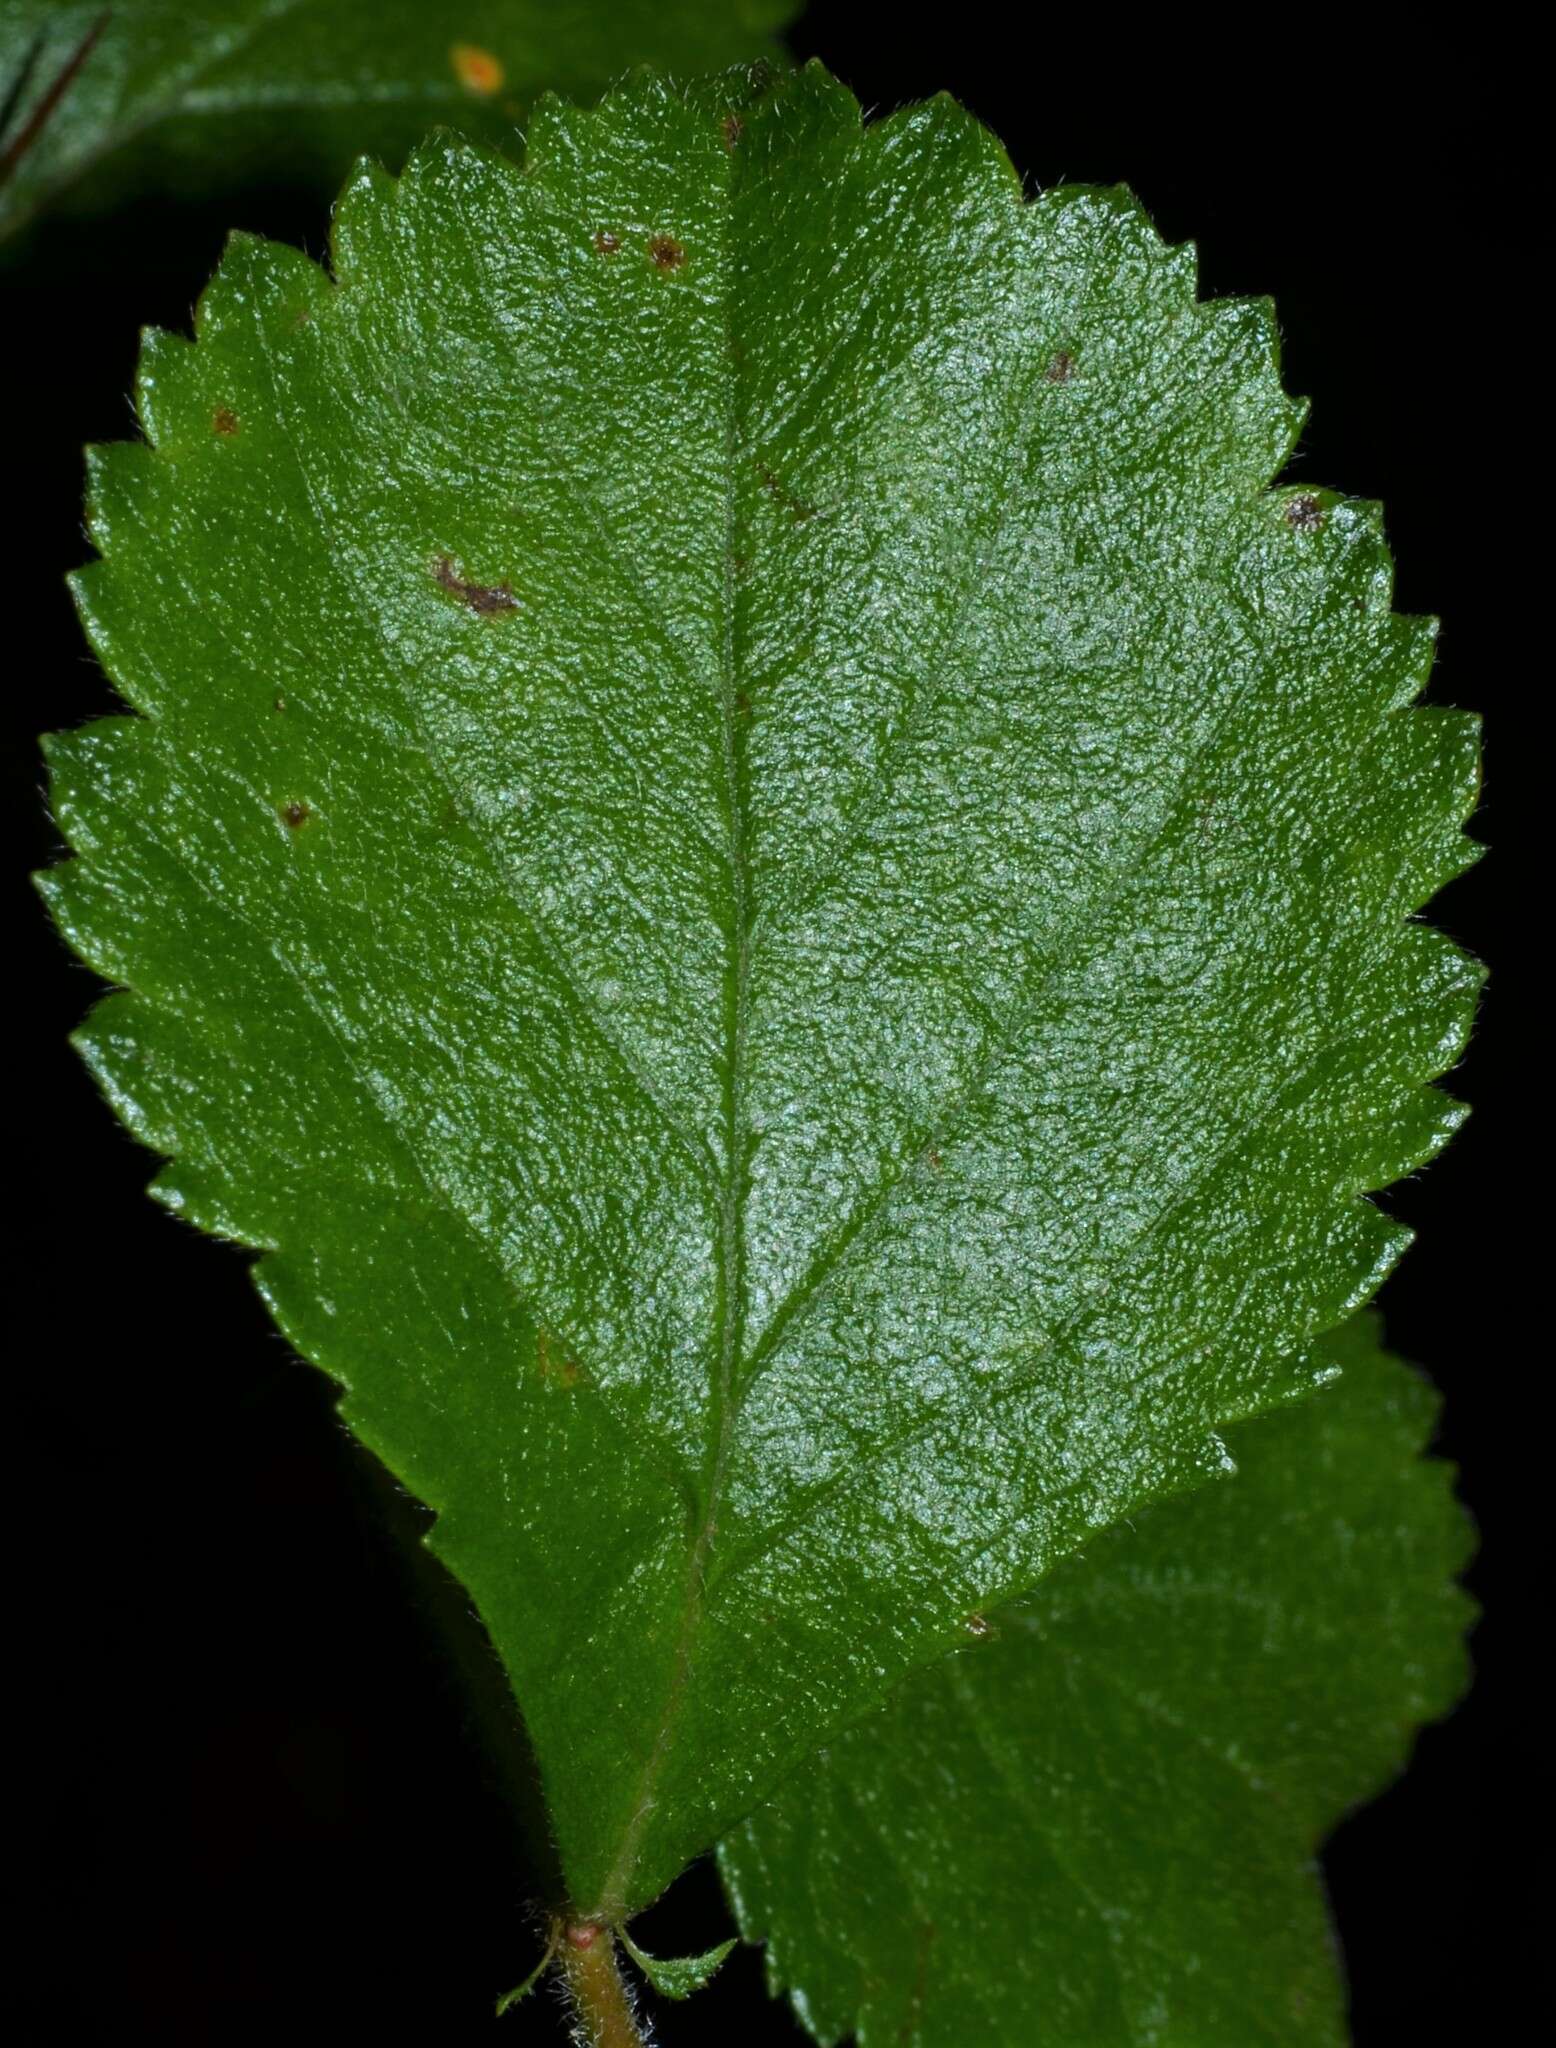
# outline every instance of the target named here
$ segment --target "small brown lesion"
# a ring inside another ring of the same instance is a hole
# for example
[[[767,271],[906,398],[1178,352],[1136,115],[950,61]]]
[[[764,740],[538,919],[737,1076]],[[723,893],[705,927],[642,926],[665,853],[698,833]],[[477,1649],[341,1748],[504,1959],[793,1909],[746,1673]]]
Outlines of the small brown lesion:
[[[803,523],[816,516],[817,507],[792,491],[769,466],[758,464],[758,475],[763,488],[773,500],[783,508],[796,523]]]
[[[602,228],[596,231],[592,237],[592,245],[597,254],[609,256],[618,253],[621,247],[621,237],[611,230]]]
[[[1061,349],[1052,354],[1044,370],[1045,381],[1051,384],[1062,384],[1070,381],[1074,373],[1075,363],[1073,354],[1069,350]]]
[[[564,1349],[543,1325],[537,1330],[536,1353],[537,1370],[543,1382],[565,1390],[577,1385],[582,1376],[582,1370],[574,1358]]]
[[[943,1168],[943,1159],[941,1151],[936,1146],[929,1146],[924,1155],[925,1162],[930,1171],[938,1174]]]
[[[438,585],[479,615],[490,615],[518,610],[518,602],[508,581],[486,585],[465,579],[459,574],[452,557],[445,554],[433,557],[431,572]]]
[[[212,417],[212,426],[214,434],[224,437],[234,437],[240,432],[240,422],[236,412],[229,406],[224,404],[216,407]]]
[[[915,1958],[913,1987],[909,2007],[897,2035],[899,2043],[907,2044],[917,2040],[927,1995],[931,1951],[940,1934],[936,1924],[925,1920],[918,1923],[915,1930]]]
[[[657,234],[650,238],[648,244],[648,254],[658,269],[667,273],[679,270],[686,262],[686,250],[680,241],[668,234]]]
[[[721,130],[725,147],[732,152],[738,147],[743,136],[745,123],[736,113],[730,112],[722,119]]]
[[[1287,500],[1284,509],[1284,517],[1289,527],[1294,531],[1306,534],[1318,533],[1324,523],[1324,509],[1319,499],[1311,493],[1300,493]]]
[[[280,808],[280,815],[284,823],[294,832],[299,831],[307,825],[312,816],[311,806],[299,799],[291,799]]]
[[[991,1633],[991,1624],[982,1614],[974,1613],[966,1618],[965,1627],[968,1634],[979,1639],[988,1637]]]

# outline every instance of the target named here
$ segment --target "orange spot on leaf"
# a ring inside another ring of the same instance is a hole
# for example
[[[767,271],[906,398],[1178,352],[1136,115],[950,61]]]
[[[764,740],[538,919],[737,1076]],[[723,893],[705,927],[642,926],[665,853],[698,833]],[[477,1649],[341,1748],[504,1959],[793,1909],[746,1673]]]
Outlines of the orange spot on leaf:
[[[474,44],[456,43],[450,49],[449,56],[456,78],[464,90],[476,97],[490,98],[502,89],[506,79],[505,67],[492,52]]]

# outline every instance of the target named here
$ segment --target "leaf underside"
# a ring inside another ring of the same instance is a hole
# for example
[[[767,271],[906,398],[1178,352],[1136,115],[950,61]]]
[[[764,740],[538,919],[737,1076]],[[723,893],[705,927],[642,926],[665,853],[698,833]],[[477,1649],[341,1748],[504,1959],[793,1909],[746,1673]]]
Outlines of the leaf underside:
[[[1471,1541],[1445,1465],[1419,1458],[1437,1405],[1426,1383],[1380,1350],[1366,1316],[1323,1343],[1344,1378],[1297,1407],[1243,1426],[1233,1442],[1239,1470],[1230,1483],[1155,1506],[1057,1568],[1035,1595],[993,1618],[987,1639],[911,1679],[889,1705],[842,1738],[720,1847],[720,1863],[745,1936],[768,1941],[769,1973],[820,2041],[930,2048],[965,2043],[1133,2048],[1190,2041],[1198,2048],[1341,2048],[1348,2039],[1341,1979],[1313,1854],[1324,1833],[1400,1768],[1409,1731],[1451,1706],[1466,1679],[1462,1635],[1472,1609],[1453,1581]]]
[[[350,1425],[439,1516],[431,1544],[471,1591],[516,1689],[540,1763],[575,1908],[615,1918],[647,1901],[818,1745],[1108,1523],[1225,1467],[1217,1428],[1312,1388],[1307,1342],[1374,1290],[1405,1236],[1362,1197],[1433,1154],[1460,1115],[1429,1083],[1463,1043],[1477,970],[1411,914],[1465,862],[1477,753],[1470,719],[1408,708],[1429,671],[1432,627],[1389,614],[1390,567],[1373,508],[1270,486],[1297,433],[1267,303],[1196,304],[1191,251],[1165,249],[1127,193],[1062,187],[1028,203],[995,140],[945,99],[864,128],[850,96],[816,68],[776,84],[740,72],[684,92],[642,78],[591,114],[542,101],[522,168],[436,137],[397,181],[363,168],[335,215],[332,277],[291,249],[236,239],[186,341],[149,335],[137,392],[147,442],[94,452],[80,609],[103,663],[136,711],[52,743],[55,813],[77,856],[44,882],[66,936],[121,991],[95,1010],[80,1043],[120,1115],[168,1164],[154,1189],[191,1221],[261,1249],[258,1283],[291,1342],[343,1384]]]
[[[548,87],[580,100],[593,99],[634,64],[650,63],[682,76],[778,52],[770,38],[795,12],[790,0],[465,0],[453,8],[411,0],[141,0],[0,0],[0,91],[8,95],[9,117],[0,129],[0,159],[15,155],[0,186],[0,239],[68,192],[79,209],[113,205],[137,190],[233,191],[265,177],[335,187],[362,151],[397,161],[409,146],[440,121],[497,148],[510,148],[537,92]]]
[[[736,1938],[730,1938],[699,1955],[670,1959],[655,1958],[644,1953],[628,1935],[623,1933],[623,1946],[658,1994],[674,2000],[688,1999],[708,1984],[736,1946]]]

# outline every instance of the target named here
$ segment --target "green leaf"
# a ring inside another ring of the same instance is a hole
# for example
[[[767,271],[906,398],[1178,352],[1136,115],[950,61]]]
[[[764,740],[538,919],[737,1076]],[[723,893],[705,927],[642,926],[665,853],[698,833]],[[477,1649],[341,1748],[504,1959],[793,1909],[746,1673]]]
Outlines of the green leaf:
[[[1428,673],[1431,627],[1394,617],[1376,512],[1326,494],[1267,489],[1296,432],[1265,304],[1196,305],[1190,254],[1164,249],[1128,195],[1070,187],[1028,203],[994,139],[944,99],[863,130],[849,95],[816,69],[771,88],[735,75],[682,94],[644,78],[593,114],[543,102],[523,168],[439,138],[395,181],[364,169],[337,210],[332,281],[295,251],[238,239],[201,306],[197,344],[149,336],[137,394],[148,443],[93,454],[88,515],[101,558],[75,584],[93,646],[140,715],[54,742],[56,816],[79,856],[46,880],[63,931],[120,988],[80,1037],[119,1114],[170,1163],[155,1190],[191,1221],[263,1250],[258,1283],[292,1343],[343,1384],[349,1424],[440,1517],[430,1541],[480,1607],[538,1753],[575,1914],[615,1923],[653,1896],[823,1740],[1105,1525],[1225,1467],[1217,1427],[1312,1386],[1304,1343],[1373,1291],[1407,1235],[1361,1197],[1434,1153],[1461,1113],[1430,1086],[1466,1033],[1477,970],[1411,913],[1464,863],[1477,757],[1469,719],[1405,709]]]
[[[795,13],[795,0],[468,0],[453,8],[411,0],[153,0],[0,0],[0,87],[9,110],[0,131],[0,239],[69,191],[80,208],[117,203],[132,189],[232,190],[263,177],[334,186],[361,152],[396,160],[430,127],[442,121],[497,147],[509,148],[538,90],[549,88],[590,100],[639,61],[685,74],[779,52],[771,37]]]
[[[1319,1347],[1345,1369],[1335,1388],[1238,1432],[1234,1482],[1154,1507],[1059,1568],[1033,1598],[994,1617],[985,1641],[916,1678],[721,1845],[720,1861],[744,1933],[769,1942],[769,1969],[817,2040],[900,2044],[1133,2048],[1164,2042],[1231,2048],[1264,2041],[1314,2048],[1346,2042],[1344,1995],[1313,1852],[1326,1831],[1400,1769],[1411,1730],[1451,1706],[1467,1676],[1461,1636],[1473,1610],[1453,1580],[1470,1550],[1470,1526],[1451,1496],[1451,1467],[1419,1458],[1437,1407],[1428,1385],[1380,1350],[1370,1317],[1358,1319]]]
[[[671,2000],[683,2000],[691,1997],[707,1985],[737,1944],[733,1937],[699,1955],[676,1959],[654,1958],[643,1952],[623,1929],[621,1940],[628,1953],[656,1991]]]

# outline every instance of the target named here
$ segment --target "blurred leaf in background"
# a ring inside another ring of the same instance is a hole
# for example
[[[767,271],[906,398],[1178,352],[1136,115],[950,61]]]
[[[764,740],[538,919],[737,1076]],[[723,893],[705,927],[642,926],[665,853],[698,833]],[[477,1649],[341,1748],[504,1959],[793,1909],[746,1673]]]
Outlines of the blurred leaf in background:
[[[509,145],[536,92],[553,88],[573,100],[590,100],[638,62],[683,75],[780,52],[774,37],[796,10],[792,0],[477,0],[451,8],[414,0],[176,0],[0,0],[0,244],[10,240],[47,206],[96,211],[147,189],[208,194],[268,177],[332,188],[359,154],[395,162],[425,130],[442,123],[496,147]]]

